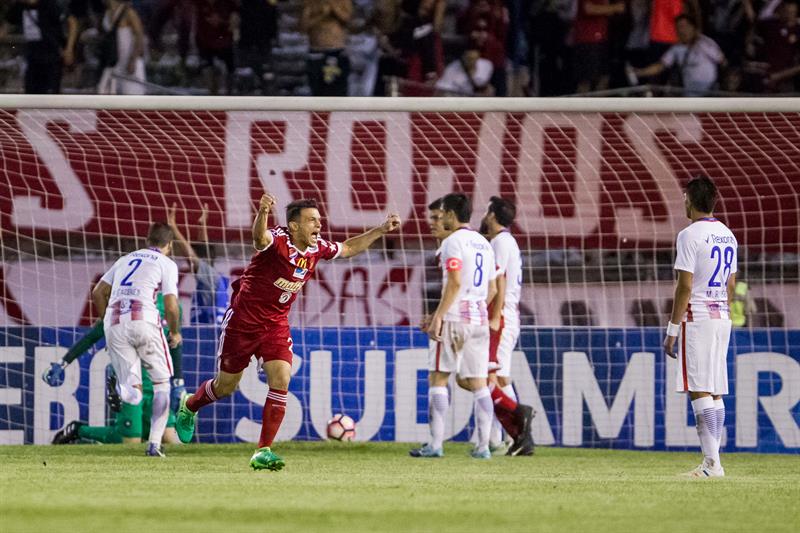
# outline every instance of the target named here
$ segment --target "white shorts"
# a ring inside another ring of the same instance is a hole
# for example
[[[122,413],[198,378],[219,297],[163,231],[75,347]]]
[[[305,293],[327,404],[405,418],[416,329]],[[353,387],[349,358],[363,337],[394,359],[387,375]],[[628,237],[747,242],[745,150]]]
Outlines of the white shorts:
[[[486,378],[488,374],[489,332],[488,325],[476,325],[444,321],[441,334],[442,342],[429,341],[429,371],[450,373],[455,372],[462,378]]]
[[[497,362],[500,367],[496,373],[497,376],[507,378],[511,376],[511,371],[512,355],[516,346],[520,333],[520,328],[518,323],[516,324],[504,324],[502,329],[496,354]]]
[[[134,386],[142,384],[142,365],[146,368],[153,382],[158,383],[168,381],[173,372],[168,346],[161,327],[143,320],[130,320],[105,328],[106,343],[111,362],[120,385]]]
[[[727,354],[731,333],[732,321],[724,319],[710,319],[694,322],[682,322],[679,343],[676,388],[677,392],[705,392],[717,395],[723,395],[728,394]]]

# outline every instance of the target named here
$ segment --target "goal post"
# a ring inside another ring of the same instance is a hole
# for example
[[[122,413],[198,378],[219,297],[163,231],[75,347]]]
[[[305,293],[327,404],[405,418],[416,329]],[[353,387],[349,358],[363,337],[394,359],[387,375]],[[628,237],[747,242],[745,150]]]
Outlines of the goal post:
[[[427,228],[427,204],[450,191],[463,191],[472,198],[476,228],[494,194],[515,201],[519,212],[512,230],[523,252],[522,333],[512,368],[518,396],[538,410],[533,435],[539,444],[682,450],[698,446],[686,398],[673,392],[673,367],[660,348],[672,296],[675,235],[686,225],[681,187],[699,172],[714,178],[722,195],[716,214],[731,227],[741,246],[736,300],[744,321],[735,328],[728,358],[734,389],[724,449],[800,453],[797,411],[800,393],[800,98],[655,99],[305,98],[54,96],[4,95],[0,103],[0,443],[49,443],[53,433],[74,418],[101,425],[107,418],[103,392],[107,357],[102,344],[67,368],[65,382],[53,388],[39,377],[97,318],[88,297],[92,286],[118,256],[141,244],[151,221],[165,221],[168,207],[175,205],[179,228],[226,283],[238,277],[252,254],[250,228],[259,196],[267,189],[278,197],[275,223],[284,223],[282,208],[292,200],[310,196],[320,202],[325,235],[339,241],[380,223],[389,211],[401,214],[403,227],[358,258],[323,264],[296,303],[291,318],[296,358],[282,439],[316,439],[325,434],[326,421],[337,412],[357,420],[357,439],[415,441],[426,439],[426,338],[417,325],[438,299],[441,277],[433,262],[434,243]],[[197,435],[202,442],[256,441],[266,386],[254,363],[234,396],[202,411]],[[184,372],[189,390],[214,373],[218,326],[216,313],[198,313],[192,297],[199,278],[178,255],[184,323]],[[471,399],[455,392],[447,432],[462,440],[470,434]],[[209,245],[202,241],[204,216]]]

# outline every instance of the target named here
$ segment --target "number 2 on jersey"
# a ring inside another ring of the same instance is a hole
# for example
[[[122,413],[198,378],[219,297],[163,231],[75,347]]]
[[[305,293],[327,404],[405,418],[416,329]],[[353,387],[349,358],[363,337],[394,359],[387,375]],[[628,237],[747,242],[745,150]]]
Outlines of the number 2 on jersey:
[[[714,246],[711,251],[711,259],[717,259],[716,267],[709,281],[708,286],[711,287],[720,287],[722,283],[726,283],[730,275],[734,256],[734,251],[732,247],[725,247],[724,251],[717,246]],[[722,281],[717,281],[717,276],[722,266],[723,268],[722,277]]]
[[[128,266],[134,265],[130,271],[120,283],[120,286],[132,286],[132,281],[129,281],[129,279],[135,272],[139,267],[143,260],[136,258],[131,260],[128,264]]]
[[[483,269],[482,271],[483,263],[483,256],[480,252],[475,255],[475,270],[473,276],[473,285],[476,287],[480,286],[482,281],[483,275]]]

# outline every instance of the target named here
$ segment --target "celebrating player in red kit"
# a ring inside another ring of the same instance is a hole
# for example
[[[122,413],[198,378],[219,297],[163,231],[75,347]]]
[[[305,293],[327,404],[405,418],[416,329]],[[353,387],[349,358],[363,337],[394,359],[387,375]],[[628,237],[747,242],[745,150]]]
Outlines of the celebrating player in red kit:
[[[194,394],[183,396],[175,427],[182,442],[190,442],[194,432],[196,413],[200,408],[234,392],[253,355],[259,359],[266,374],[269,388],[263,414],[259,448],[251,458],[250,466],[255,469],[281,470],[285,461],[271,451],[270,447],[284,417],[288,387],[291,375],[292,341],[288,320],[289,309],[305,283],[310,280],[319,260],[352,257],[365,251],[382,236],[400,227],[400,217],[391,213],[382,225],[340,243],[327,241],[319,237],[322,226],[320,214],[314,200],[300,200],[290,203],[286,209],[287,226],[268,229],[267,222],[270,211],[276,200],[271,194],[264,194],[261,198],[258,213],[252,227],[253,245],[257,251],[239,280],[232,284],[233,294],[224,318],[218,347],[219,371],[215,377],[202,383]]]

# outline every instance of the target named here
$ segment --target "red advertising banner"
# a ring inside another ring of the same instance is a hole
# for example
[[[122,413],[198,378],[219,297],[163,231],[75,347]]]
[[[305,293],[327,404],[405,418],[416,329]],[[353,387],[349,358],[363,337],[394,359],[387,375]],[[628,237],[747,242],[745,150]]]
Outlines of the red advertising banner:
[[[165,218],[165,205],[179,204],[179,223],[194,223],[203,203],[208,203],[210,238],[217,241],[248,240],[254,202],[266,188],[278,196],[281,205],[304,196],[319,200],[331,238],[339,239],[382,221],[387,211],[398,212],[404,219],[402,239],[426,238],[425,207],[430,201],[451,190],[461,190],[473,196],[477,217],[492,194],[515,198],[520,211],[514,230],[527,248],[566,247],[596,248],[639,247],[670,249],[677,231],[685,225],[681,187],[692,174],[705,173],[717,181],[723,197],[716,213],[734,230],[741,245],[752,249],[797,252],[800,237],[800,113],[737,114],[457,113],[353,112],[202,112],[55,110],[0,110],[0,220],[4,241],[19,234],[44,238],[62,234],[144,236],[148,222]]]

